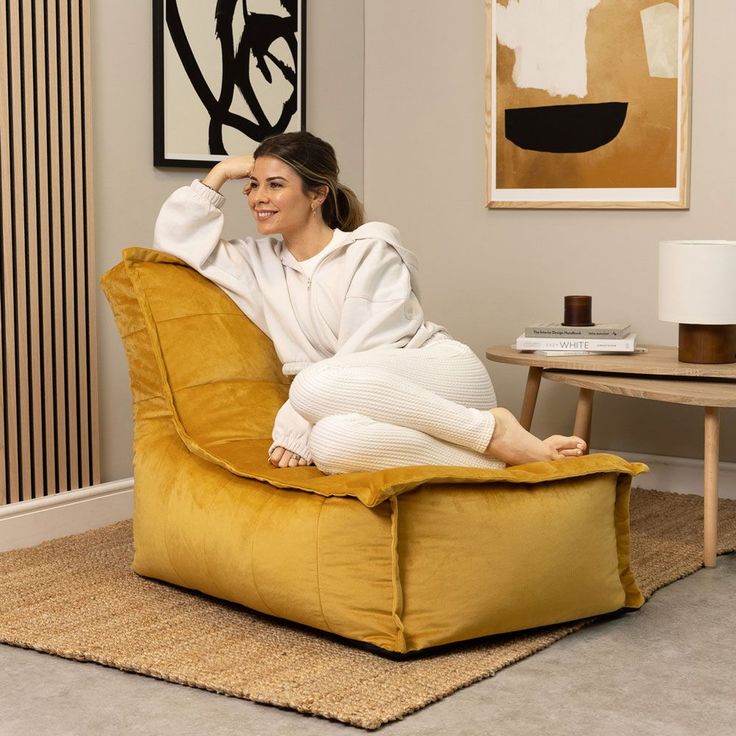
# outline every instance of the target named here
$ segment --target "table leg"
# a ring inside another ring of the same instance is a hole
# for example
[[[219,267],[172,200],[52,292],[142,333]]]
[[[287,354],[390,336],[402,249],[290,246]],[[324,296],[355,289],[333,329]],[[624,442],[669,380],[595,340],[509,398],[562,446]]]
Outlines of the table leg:
[[[719,409],[715,407],[705,407],[704,440],[704,563],[706,567],[716,567],[718,499],[719,449],[719,436],[720,424]]]
[[[521,413],[520,424],[528,431],[530,430],[542,375],[542,368],[532,366],[529,369],[522,407]]]
[[[579,394],[574,425],[573,434],[580,437],[585,441],[589,449],[593,405],[594,391],[590,389],[581,388]]]

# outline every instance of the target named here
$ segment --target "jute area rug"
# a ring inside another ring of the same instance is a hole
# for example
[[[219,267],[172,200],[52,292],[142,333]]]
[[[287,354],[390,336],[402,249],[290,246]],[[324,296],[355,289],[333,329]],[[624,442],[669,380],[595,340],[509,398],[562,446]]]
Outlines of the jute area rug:
[[[132,557],[131,522],[123,522],[97,530],[49,542],[36,547],[0,554],[0,642],[84,661],[88,661],[253,701],[272,704],[370,729],[405,716],[540,650],[593,621],[589,620],[513,635],[498,636],[447,649],[409,661],[394,661],[304,628],[249,612],[244,608],[137,576],[129,569]],[[702,497],[647,491],[633,491],[631,512],[633,566],[643,594],[649,598],[657,589],[702,568]],[[736,550],[736,501],[721,501],[719,520],[719,553]]]

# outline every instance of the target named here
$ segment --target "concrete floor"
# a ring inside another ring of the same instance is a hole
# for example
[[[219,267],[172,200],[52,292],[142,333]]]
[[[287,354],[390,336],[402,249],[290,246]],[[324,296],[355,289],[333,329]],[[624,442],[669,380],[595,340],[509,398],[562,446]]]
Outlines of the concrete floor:
[[[489,734],[496,736],[629,736],[731,736],[736,730],[736,554],[720,558],[717,569],[703,570],[656,593],[641,611],[585,629],[487,679],[380,730],[381,736],[457,736]],[[93,664],[71,662],[52,656],[0,645],[0,736],[97,736],[109,734],[198,736],[202,734],[264,736],[299,734],[303,736],[350,736],[364,731],[337,723],[122,672]]]

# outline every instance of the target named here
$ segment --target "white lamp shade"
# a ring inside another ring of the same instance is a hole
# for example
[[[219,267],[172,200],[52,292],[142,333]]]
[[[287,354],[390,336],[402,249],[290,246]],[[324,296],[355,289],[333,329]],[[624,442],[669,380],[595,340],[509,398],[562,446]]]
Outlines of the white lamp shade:
[[[706,325],[736,324],[736,241],[694,241],[661,241],[659,248],[659,320],[681,323]]]

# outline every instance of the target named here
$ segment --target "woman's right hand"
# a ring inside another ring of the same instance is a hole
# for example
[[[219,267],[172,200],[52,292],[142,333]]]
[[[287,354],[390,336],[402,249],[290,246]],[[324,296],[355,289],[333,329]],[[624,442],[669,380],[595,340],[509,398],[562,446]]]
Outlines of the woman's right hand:
[[[219,162],[214,166],[202,181],[203,184],[218,192],[225,182],[229,180],[238,180],[246,178],[251,174],[254,163],[254,157],[247,153],[246,155],[234,156]]]

